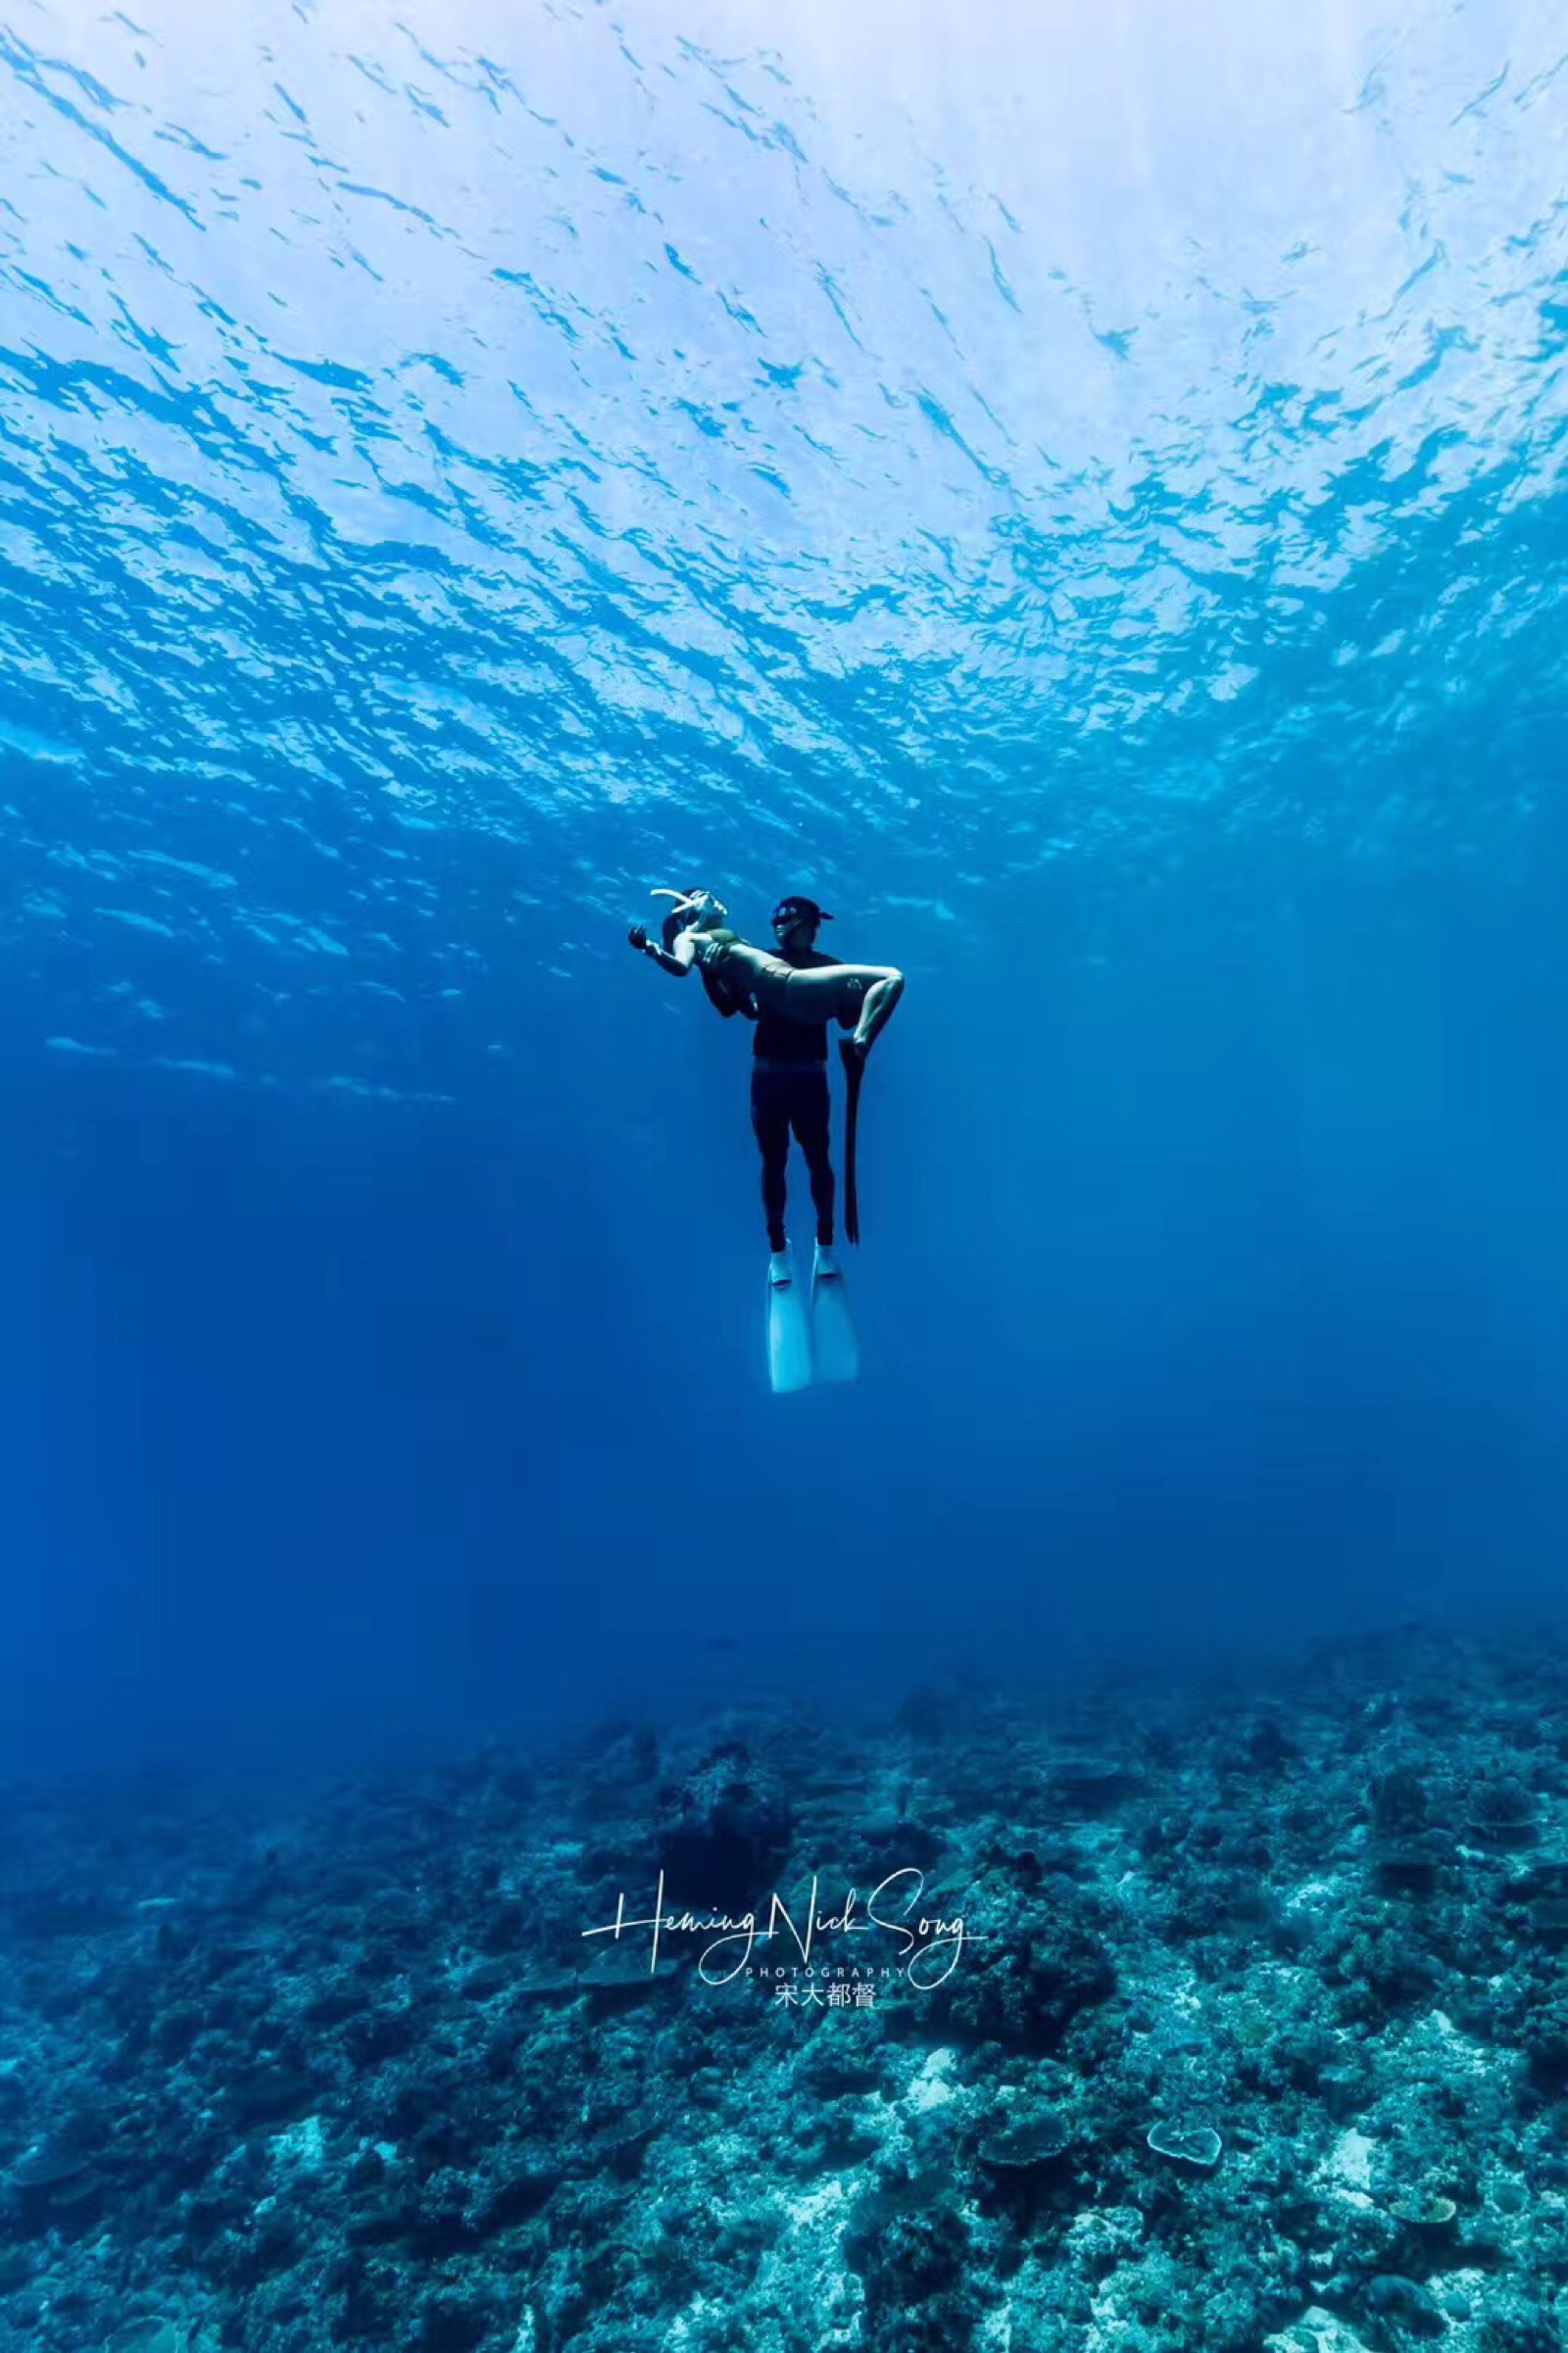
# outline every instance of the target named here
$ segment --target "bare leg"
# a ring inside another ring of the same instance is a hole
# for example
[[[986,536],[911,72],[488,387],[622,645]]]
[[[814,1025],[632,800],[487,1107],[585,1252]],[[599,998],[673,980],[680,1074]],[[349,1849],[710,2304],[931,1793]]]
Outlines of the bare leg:
[[[852,990],[858,990],[858,1017],[853,1040],[847,1041],[862,1058],[894,1011],[905,987],[905,976],[897,968],[846,963],[809,968],[787,968],[779,958],[740,942],[729,951],[729,963],[747,975],[760,1008],[804,1025],[835,1019],[845,1010],[847,993],[853,1009],[856,1000]]]
[[[887,968],[865,994],[857,1027],[850,1043],[864,1056],[896,1008],[905,988],[905,976],[898,968]]]

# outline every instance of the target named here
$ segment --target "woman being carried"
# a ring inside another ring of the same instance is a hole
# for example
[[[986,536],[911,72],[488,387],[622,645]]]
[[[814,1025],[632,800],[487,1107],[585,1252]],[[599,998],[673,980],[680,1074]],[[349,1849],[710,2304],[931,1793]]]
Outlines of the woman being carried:
[[[905,977],[900,969],[859,964],[827,964],[805,970],[744,941],[727,924],[727,909],[714,896],[701,890],[684,893],[660,889],[652,896],[673,900],[672,915],[685,917],[678,931],[666,920],[664,956],[681,968],[695,967],[724,993],[740,999],[750,998],[760,1010],[786,1020],[814,1025],[832,1019],[855,1032],[839,1046],[847,1070],[857,1078],[873,1044],[894,1011],[904,991]]]

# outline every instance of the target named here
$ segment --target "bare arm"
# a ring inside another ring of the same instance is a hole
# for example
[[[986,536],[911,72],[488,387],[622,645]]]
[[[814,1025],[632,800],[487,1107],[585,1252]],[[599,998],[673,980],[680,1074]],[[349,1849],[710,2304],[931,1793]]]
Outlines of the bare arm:
[[[659,964],[661,968],[674,976],[684,978],[691,969],[693,959],[690,948],[684,956],[666,950],[651,938],[643,925],[635,925],[628,932],[629,943]],[[683,934],[674,945],[677,951],[688,943],[689,935]]]

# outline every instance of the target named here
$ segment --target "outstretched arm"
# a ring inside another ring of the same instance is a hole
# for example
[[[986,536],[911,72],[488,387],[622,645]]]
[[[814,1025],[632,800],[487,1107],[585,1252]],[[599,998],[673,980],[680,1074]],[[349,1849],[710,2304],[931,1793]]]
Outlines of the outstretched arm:
[[[628,937],[630,944],[659,964],[661,968],[674,976],[684,978],[692,967],[692,957],[689,951],[684,956],[666,950],[650,938],[646,926],[636,925],[629,930]],[[675,947],[680,948],[685,938],[683,934]]]

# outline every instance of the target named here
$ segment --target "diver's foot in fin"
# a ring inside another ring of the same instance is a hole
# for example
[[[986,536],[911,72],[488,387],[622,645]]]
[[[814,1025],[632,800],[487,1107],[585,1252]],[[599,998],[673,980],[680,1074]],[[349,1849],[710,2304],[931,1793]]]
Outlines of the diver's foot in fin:
[[[858,1377],[859,1366],[858,1337],[850,1306],[845,1279],[832,1248],[818,1244],[815,1251],[811,1291],[811,1326],[815,1378],[820,1382],[847,1382]]]
[[[792,1255],[787,1250],[772,1252],[769,1259],[767,1343],[770,1385],[776,1395],[808,1387],[813,1377],[810,1318],[795,1277]]]

